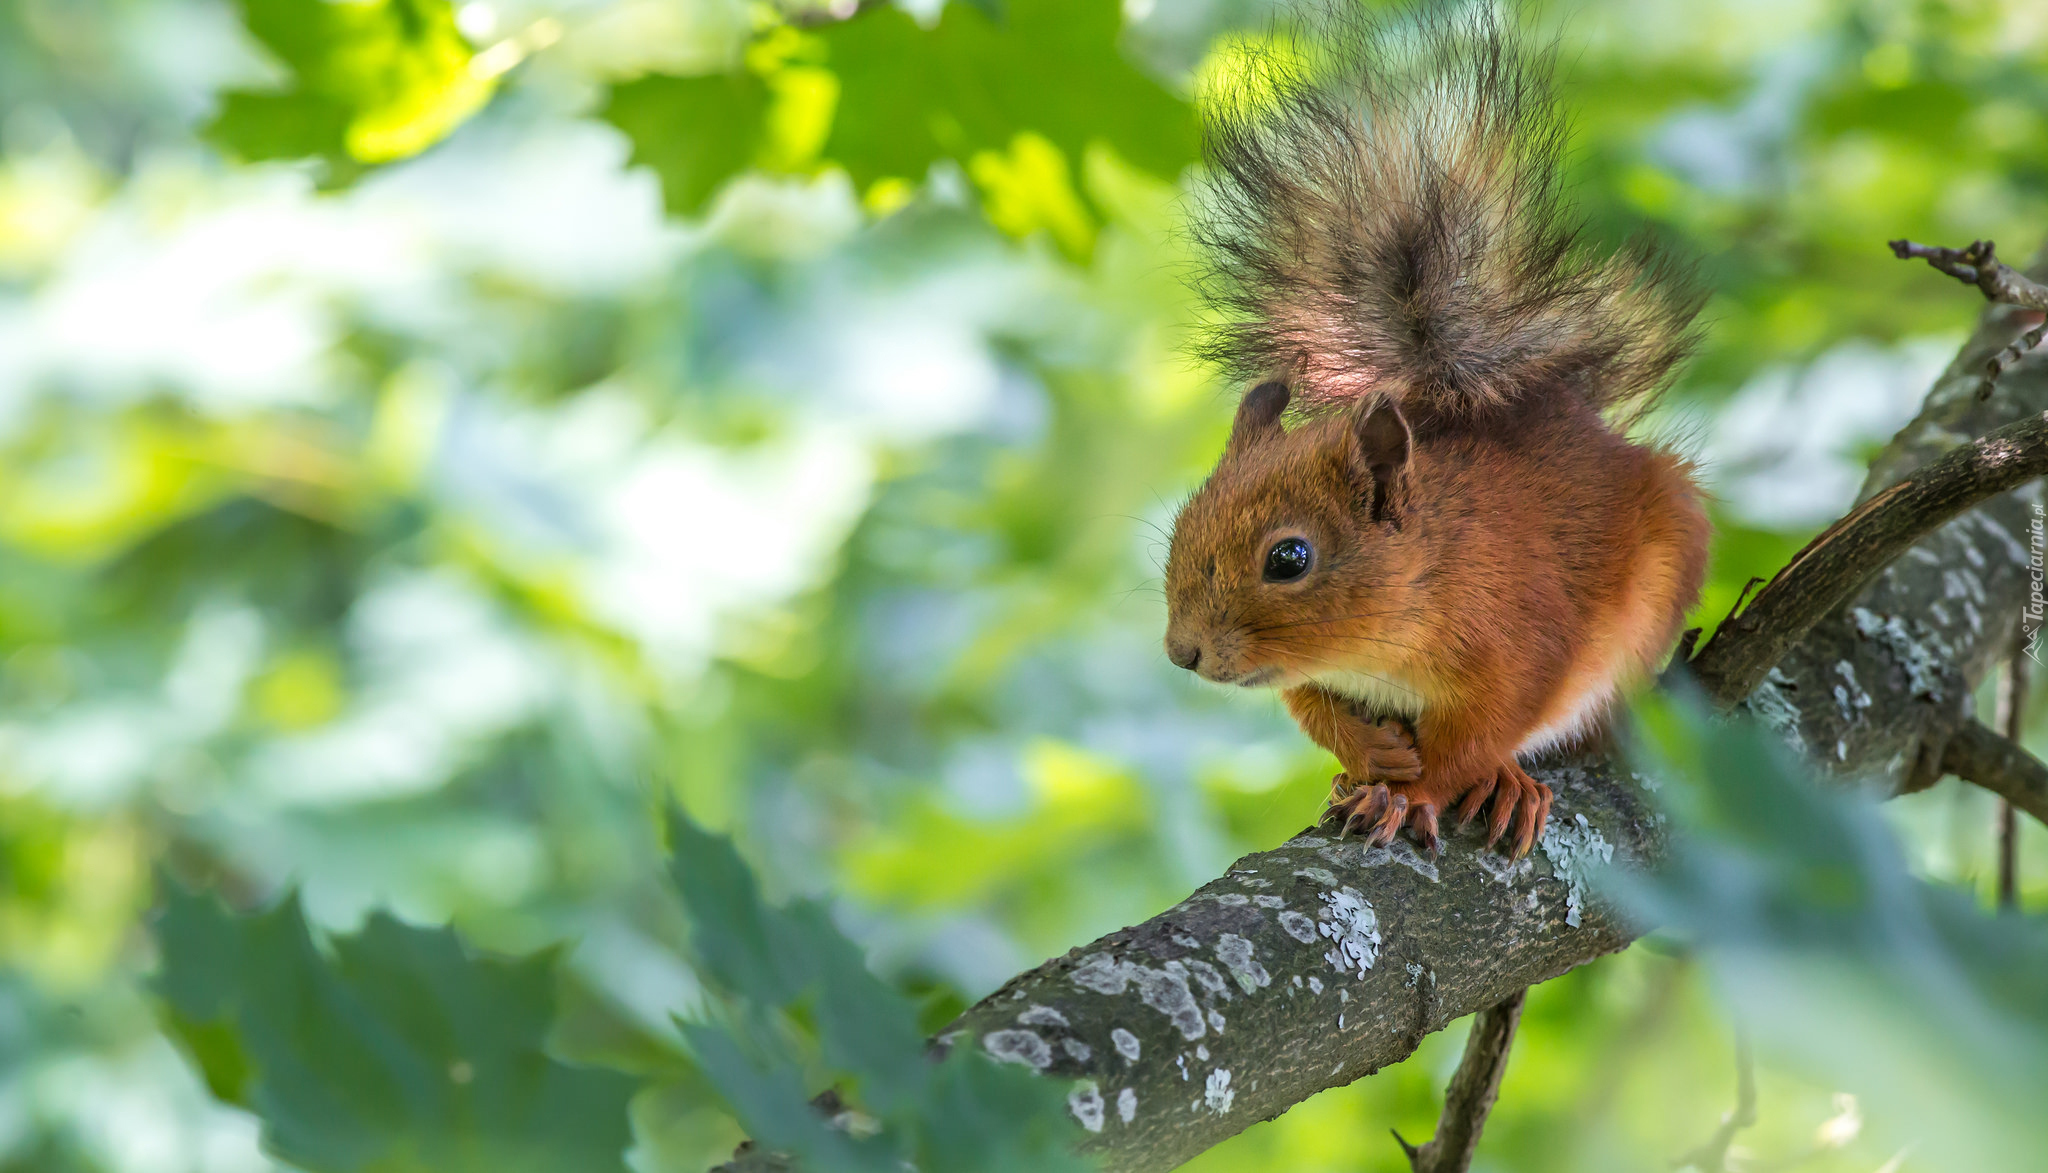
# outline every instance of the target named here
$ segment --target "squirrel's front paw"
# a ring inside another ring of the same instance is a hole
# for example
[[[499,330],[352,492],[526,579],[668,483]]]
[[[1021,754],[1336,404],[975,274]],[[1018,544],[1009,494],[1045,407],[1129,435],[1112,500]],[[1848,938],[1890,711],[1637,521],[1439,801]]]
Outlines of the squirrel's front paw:
[[[1361,763],[1363,770],[1335,775],[1324,820],[1338,822],[1343,838],[1360,832],[1369,844],[1385,845],[1405,826],[1414,827],[1416,839],[1432,852],[1438,851],[1437,805],[1389,789],[1389,785],[1409,786],[1422,778],[1422,765],[1411,731],[1396,718],[1363,723],[1359,735],[1346,747],[1347,763]]]
[[[1534,780],[1514,760],[1510,759],[1500,766],[1495,776],[1483,781],[1465,794],[1458,810],[1459,827],[1469,824],[1491,799],[1492,811],[1488,826],[1487,847],[1493,847],[1513,825],[1515,831],[1510,854],[1517,859],[1527,854],[1544,829],[1554,796],[1549,787]]]
[[[1348,764],[1361,764],[1362,770],[1336,774],[1328,801],[1333,806],[1349,797],[1358,787],[1372,783],[1405,784],[1417,782],[1422,777],[1422,764],[1411,733],[1398,719],[1390,718],[1361,724],[1359,733],[1346,748]]]
[[[1415,800],[1380,783],[1350,786],[1348,776],[1340,773],[1334,781],[1332,799],[1322,821],[1338,824],[1341,839],[1359,833],[1369,846],[1385,846],[1405,827],[1411,827],[1417,840],[1432,855],[1440,850],[1437,805],[1427,800]]]
[[[1371,781],[1397,784],[1417,782],[1422,776],[1422,763],[1411,732],[1398,719],[1388,718],[1367,725],[1365,734],[1356,748],[1363,752],[1366,773]]]

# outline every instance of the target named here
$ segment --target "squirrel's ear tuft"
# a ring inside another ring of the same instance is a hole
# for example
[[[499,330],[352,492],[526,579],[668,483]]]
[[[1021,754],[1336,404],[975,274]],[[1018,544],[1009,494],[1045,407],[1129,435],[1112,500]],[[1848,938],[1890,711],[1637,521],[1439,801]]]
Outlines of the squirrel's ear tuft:
[[[1374,522],[1399,528],[1407,505],[1413,433],[1394,400],[1374,395],[1354,409],[1351,427],[1360,492]]]
[[[1284,382],[1270,381],[1257,386],[1245,394],[1237,411],[1231,433],[1226,445],[1226,453],[1237,452],[1279,430],[1281,417],[1291,398],[1290,388]]]

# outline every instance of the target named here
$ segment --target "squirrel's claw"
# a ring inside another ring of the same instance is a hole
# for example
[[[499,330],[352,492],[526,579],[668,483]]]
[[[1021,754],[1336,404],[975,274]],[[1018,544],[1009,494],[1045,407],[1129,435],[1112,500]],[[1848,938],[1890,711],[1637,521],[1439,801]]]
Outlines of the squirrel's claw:
[[[1460,804],[1457,812],[1458,826],[1461,830],[1477,817],[1487,801],[1495,792],[1498,783],[1492,778],[1487,778],[1468,791]]]
[[[1517,841],[1517,858],[1527,854],[1541,835],[1546,824],[1553,800],[1553,793],[1549,786],[1531,781],[1539,795],[1539,801],[1532,807],[1525,804],[1523,810],[1525,822]]]
[[[1508,831],[1520,805],[1519,796],[1512,787],[1496,790],[1490,821],[1487,827],[1486,847],[1493,849]]]
[[[1342,803],[1358,788],[1348,773],[1341,772],[1333,776],[1330,793],[1326,799],[1326,808],[1325,821],[1327,821],[1328,813]]]
[[[1529,852],[1544,830],[1553,799],[1551,788],[1534,780],[1511,759],[1502,765],[1494,778],[1480,784],[1468,792],[1460,806],[1461,825],[1475,816],[1482,805],[1491,799],[1492,809],[1487,828],[1486,846],[1491,849],[1513,830],[1507,847],[1511,858],[1519,859]]]
[[[1348,839],[1356,832],[1369,844],[1383,842],[1399,829],[1406,814],[1407,802],[1405,797],[1390,791],[1384,784],[1374,783],[1352,787],[1341,797],[1334,797],[1324,821],[1337,823],[1340,828],[1340,839]],[[1338,791],[1333,784],[1333,797]]]
[[[1409,801],[1406,795],[1398,792],[1391,792],[1385,812],[1366,837],[1367,844],[1374,846],[1384,846],[1391,842],[1405,824],[1409,808]]]
[[[1339,773],[1333,780],[1330,802],[1321,822],[1338,827],[1340,840],[1357,835],[1370,847],[1387,846],[1406,827],[1419,845],[1434,855],[1441,852],[1440,811],[1435,801],[1394,790],[1381,782],[1359,783],[1351,775]],[[1550,788],[1534,780],[1512,759],[1460,796],[1456,814],[1460,829],[1485,813],[1486,847],[1500,847],[1516,860],[1529,853],[1545,829],[1554,797]]]
[[[1378,822],[1391,803],[1391,794],[1382,783],[1355,787],[1347,796],[1331,804],[1328,816],[1340,823],[1340,839],[1348,838],[1355,832],[1361,832],[1369,842]]]
[[[1417,802],[1410,805],[1409,824],[1415,838],[1426,851],[1433,856],[1441,853],[1437,807],[1431,802]]]

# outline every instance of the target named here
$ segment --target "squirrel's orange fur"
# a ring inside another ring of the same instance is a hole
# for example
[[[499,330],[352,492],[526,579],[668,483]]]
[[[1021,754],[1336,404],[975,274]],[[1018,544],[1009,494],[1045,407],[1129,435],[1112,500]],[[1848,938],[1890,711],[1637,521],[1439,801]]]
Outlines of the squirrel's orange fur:
[[[1511,831],[1518,854],[1540,835],[1552,796],[1517,761],[1597,732],[1621,689],[1651,673],[1671,645],[1703,579],[1708,524],[1686,460],[1628,438],[1602,411],[1642,400],[1681,351],[1696,297],[1641,250],[1624,265],[1582,257],[1548,187],[1561,140],[1543,76],[1489,17],[1455,29],[1441,13],[1426,20],[1414,94],[1365,86],[1367,101],[1344,106],[1340,81],[1295,88],[1263,122],[1226,124],[1221,161],[1241,212],[1258,182],[1275,222],[1209,230],[1240,264],[1233,306],[1248,314],[1224,336],[1237,360],[1265,363],[1274,379],[1247,394],[1218,467],[1177,518],[1167,568],[1169,657],[1215,682],[1281,689],[1291,714],[1342,763],[1332,802],[1344,823],[1383,843],[1407,826],[1432,848],[1451,804],[1467,820],[1491,803],[1492,839]],[[1407,133],[1388,116],[1448,99],[1492,114],[1460,135]],[[1308,157],[1312,173],[1262,173],[1265,164]],[[1315,410],[1290,429],[1282,412],[1305,400]],[[1340,119],[1380,120],[1369,133]]]

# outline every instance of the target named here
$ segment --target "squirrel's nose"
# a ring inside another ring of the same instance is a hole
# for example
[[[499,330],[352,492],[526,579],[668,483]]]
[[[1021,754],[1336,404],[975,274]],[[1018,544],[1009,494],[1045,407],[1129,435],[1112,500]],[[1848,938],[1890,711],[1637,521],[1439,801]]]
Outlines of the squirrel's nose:
[[[1196,669],[1201,659],[1201,649],[1198,643],[1170,643],[1167,649],[1170,660],[1178,666],[1191,671]]]

